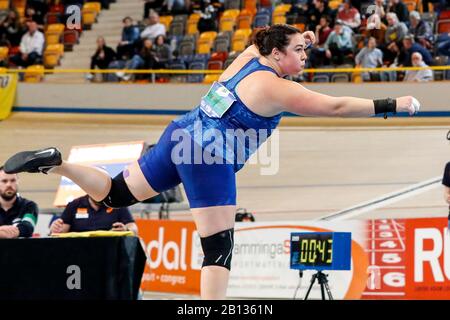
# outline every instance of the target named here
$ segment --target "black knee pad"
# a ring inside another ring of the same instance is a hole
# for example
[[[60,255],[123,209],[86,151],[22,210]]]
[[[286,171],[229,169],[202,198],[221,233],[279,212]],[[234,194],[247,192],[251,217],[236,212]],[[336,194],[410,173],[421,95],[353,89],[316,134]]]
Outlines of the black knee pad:
[[[232,254],[234,243],[234,229],[228,229],[207,237],[201,239],[201,243],[204,254],[205,255],[202,267],[214,265],[223,267],[229,270],[231,269],[231,264]]]
[[[123,176],[123,172],[122,172],[112,179],[111,188],[107,196],[102,201],[103,204],[111,208],[117,208],[126,207],[134,204],[139,201],[133,196],[128,187],[125,181]]]

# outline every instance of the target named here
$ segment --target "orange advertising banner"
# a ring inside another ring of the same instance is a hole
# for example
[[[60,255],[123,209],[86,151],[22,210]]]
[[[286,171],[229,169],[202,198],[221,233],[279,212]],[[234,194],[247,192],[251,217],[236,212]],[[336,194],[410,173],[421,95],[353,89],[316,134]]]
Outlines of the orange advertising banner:
[[[191,221],[148,220],[137,219],[136,222],[139,228],[139,234],[144,243],[143,244],[147,257],[147,261],[142,281],[141,288],[146,291],[150,291],[167,292],[181,294],[200,294],[200,273],[202,261],[202,253],[195,249],[200,247],[199,245],[193,246],[193,243],[200,240],[195,230],[195,224]]]
[[[406,276],[405,297],[408,299],[450,299],[450,235],[447,229],[447,224],[448,220],[445,218],[426,218],[422,219],[412,219],[406,220]]]

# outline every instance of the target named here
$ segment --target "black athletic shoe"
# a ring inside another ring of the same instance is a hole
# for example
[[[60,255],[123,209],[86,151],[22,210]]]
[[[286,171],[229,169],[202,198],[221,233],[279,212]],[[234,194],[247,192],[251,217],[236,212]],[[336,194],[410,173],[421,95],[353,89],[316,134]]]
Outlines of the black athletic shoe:
[[[31,172],[29,173],[41,172],[45,174],[52,168],[61,164],[62,160],[61,153],[53,147],[43,149],[34,151],[26,151],[18,153],[8,159],[4,165],[4,169],[5,173],[11,174],[23,172]]]

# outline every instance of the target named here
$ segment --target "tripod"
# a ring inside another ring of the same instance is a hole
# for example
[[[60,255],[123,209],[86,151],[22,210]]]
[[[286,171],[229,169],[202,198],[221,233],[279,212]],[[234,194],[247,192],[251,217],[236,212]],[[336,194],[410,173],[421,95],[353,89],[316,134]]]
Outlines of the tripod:
[[[307,292],[305,297],[304,300],[307,300],[316,279],[317,279],[321,289],[321,292],[322,300],[326,300],[325,295],[325,290],[326,290],[328,297],[329,300],[333,300],[333,297],[328,284],[328,278],[327,280],[328,275],[326,275],[319,270],[319,271],[312,276],[310,285]]]

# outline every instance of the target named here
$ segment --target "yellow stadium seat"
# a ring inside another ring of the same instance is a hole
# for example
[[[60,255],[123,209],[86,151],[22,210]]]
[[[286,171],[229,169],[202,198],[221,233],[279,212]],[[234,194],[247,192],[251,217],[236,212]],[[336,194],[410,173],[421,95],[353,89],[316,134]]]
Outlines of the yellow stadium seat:
[[[252,33],[252,29],[237,29],[232,38],[231,51],[237,51],[239,52],[244,51],[248,43],[250,37]]]
[[[248,28],[250,29],[239,29],[234,33],[233,38],[243,37],[248,39],[251,35],[252,33],[252,29]]]
[[[53,68],[58,65],[59,65],[60,57],[60,55],[54,52],[49,52],[45,51],[43,57],[44,65],[48,68]]]
[[[230,17],[235,19],[239,16],[240,12],[240,10],[238,9],[229,9],[224,11],[222,17]]]
[[[244,41],[246,40],[241,38],[239,39],[234,39],[232,40],[231,49],[233,51],[240,52],[244,51],[246,47],[247,41]]]
[[[193,35],[198,33],[198,22],[192,21],[188,21],[187,24],[186,34],[189,35]]]
[[[201,16],[201,15],[197,13],[193,13],[189,16],[188,21],[193,21],[198,22],[200,20]]]
[[[197,47],[197,54],[210,54],[212,45],[209,39],[199,39]]]
[[[208,74],[204,77],[203,82],[205,84],[210,84],[214,82],[219,80],[220,75],[218,74]]]
[[[9,8],[9,0],[0,0],[0,10],[4,10]]]
[[[281,4],[277,6],[276,6],[273,14],[275,15],[279,13],[283,13],[285,14],[290,10],[292,5],[290,4]]]
[[[240,29],[247,29],[252,27],[252,16],[249,16],[245,15],[243,16],[239,16],[237,19],[237,28]]]
[[[94,11],[83,11],[82,18],[82,24],[85,26],[89,26],[93,25],[96,21],[97,17],[97,13]]]
[[[337,10],[340,5],[341,5],[341,1],[337,0],[333,0],[329,2],[329,5],[330,9],[335,10]]]
[[[49,26],[48,24],[46,31],[49,32],[58,32],[62,34],[63,33],[65,29],[65,25],[63,24],[50,24]]]
[[[33,83],[40,82],[43,80],[44,76],[44,66],[40,65],[34,65],[26,68],[26,71],[24,77],[24,81]]]
[[[278,15],[274,15],[272,21],[273,24],[286,24],[286,22],[287,18],[286,18],[285,14],[276,14]]]
[[[159,18],[159,22],[163,24],[165,26],[166,30],[168,30],[170,29],[170,25],[173,20],[173,16],[169,15],[167,16],[160,16]]]
[[[222,17],[220,20],[220,24],[219,28],[220,32],[232,31],[234,30],[235,22],[236,21],[235,18],[231,17]]]
[[[217,36],[217,32],[213,31],[208,31],[200,34],[199,40],[202,39],[208,39],[211,43],[212,44]]]
[[[101,3],[99,2],[86,2],[88,3],[84,3],[82,10],[84,14],[85,9],[86,10],[89,11],[93,11],[97,13],[98,15],[101,11]]]
[[[9,49],[8,47],[0,47],[0,60],[3,60],[7,58],[8,57]]]
[[[46,43],[49,44],[57,44],[61,42],[61,33],[53,32],[46,32],[45,35]]]
[[[50,52],[57,53],[61,55],[65,54],[64,53],[64,45],[62,44],[52,44],[47,46],[45,50],[46,52]]]

